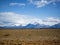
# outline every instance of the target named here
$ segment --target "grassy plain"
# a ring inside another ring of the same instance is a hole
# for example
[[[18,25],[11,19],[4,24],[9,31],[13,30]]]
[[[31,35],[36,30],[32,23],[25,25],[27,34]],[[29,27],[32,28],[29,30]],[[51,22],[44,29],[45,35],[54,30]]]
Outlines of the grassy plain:
[[[60,45],[60,29],[0,29],[0,45]]]

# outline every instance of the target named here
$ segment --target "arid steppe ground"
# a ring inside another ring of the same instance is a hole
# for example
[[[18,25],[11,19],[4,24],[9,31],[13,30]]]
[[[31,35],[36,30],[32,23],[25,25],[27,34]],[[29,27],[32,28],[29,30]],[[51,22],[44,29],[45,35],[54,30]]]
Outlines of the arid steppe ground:
[[[0,45],[60,45],[60,29],[0,29]]]

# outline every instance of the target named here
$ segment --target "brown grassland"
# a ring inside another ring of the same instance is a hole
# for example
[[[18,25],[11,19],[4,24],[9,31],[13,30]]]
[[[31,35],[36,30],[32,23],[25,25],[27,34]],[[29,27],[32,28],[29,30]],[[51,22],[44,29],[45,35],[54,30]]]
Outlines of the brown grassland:
[[[0,29],[0,45],[60,45],[60,29]]]

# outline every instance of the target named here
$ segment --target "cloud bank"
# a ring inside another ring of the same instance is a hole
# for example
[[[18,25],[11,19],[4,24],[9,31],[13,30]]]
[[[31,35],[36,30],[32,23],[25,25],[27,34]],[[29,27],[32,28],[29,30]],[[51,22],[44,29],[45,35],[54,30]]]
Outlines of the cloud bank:
[[[59,3],[60,1],[60,0],[27,0],[27,5],[26,3],[22,3],[14,2],[9,3],[9,6],[16,6],[25,7],[25,6],[30,4],[28,3],[32,4],[32,7],[34,5],[38,8],[40,8],[50,4],[56,5],[58,1]]]
[[[30,23],[33,24],[37,23],[41,24],[50,25],[50,26],[55,24],[60,23],[60,19],[57,19],[53,17],[51,17],[43,19],[38,18],[26,15],[17,14],[13,12],[0,12],[0,26],[19,26],[20,25],[25,26]]]
[[[60,2],[60,0],[28,0],[30,3],[31,4],[35,5],[38,9],[39,8],[47,5],[50,4],[56,5],[57,2]]]

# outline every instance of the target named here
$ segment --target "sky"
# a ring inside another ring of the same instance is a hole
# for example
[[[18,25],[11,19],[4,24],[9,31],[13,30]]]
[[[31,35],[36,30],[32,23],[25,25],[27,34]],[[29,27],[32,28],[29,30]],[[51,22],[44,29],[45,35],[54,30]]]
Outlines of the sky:
[[[0,0],[0,26],[16,26],[23,25],[24,26],[30,23],[33,24],[37,23],[41,24],[50,25],[50,26],[55,24],[60,23],[60,0]]]

